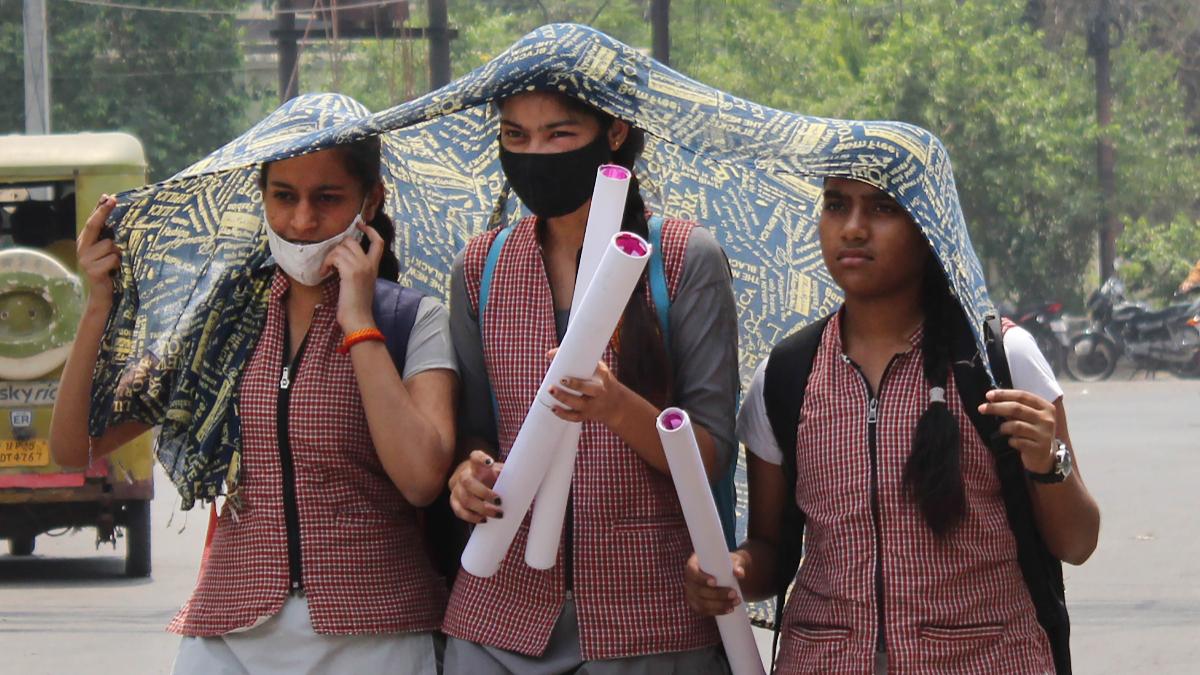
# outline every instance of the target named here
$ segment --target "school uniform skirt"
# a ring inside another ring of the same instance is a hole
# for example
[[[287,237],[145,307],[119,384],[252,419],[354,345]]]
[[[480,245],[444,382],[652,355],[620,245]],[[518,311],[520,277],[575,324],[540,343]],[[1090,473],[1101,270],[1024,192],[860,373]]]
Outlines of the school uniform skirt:
[[[350,673],[438,675],[438,661],[433,632],[412,633],[349,635],[318,634],[312,628],[306,600],[301,596],[290,594],[279,613],[248,629],[216,637],[183,637],[172,671],[173,675],[292,675],[298,673],[317,675]]]

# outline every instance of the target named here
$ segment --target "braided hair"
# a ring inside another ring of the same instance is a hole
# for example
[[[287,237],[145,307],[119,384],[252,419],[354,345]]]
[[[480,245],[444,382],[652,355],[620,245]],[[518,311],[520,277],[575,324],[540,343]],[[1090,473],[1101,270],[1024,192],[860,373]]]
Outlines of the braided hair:
[[[961,439],[958,424],[947,404],[946,393],[952,365],[951,344],[956,331],[969,330],[962,312],[950,293],[946,278],[935,256],[930,256],[924,274],[921,300],[925,317],[921,345],[924,378],[930,389],[930,402],[919,419],[913,435],[912,450],[903,471],[903,485],[910,498],[914,500],[931,530],[940,537],[948,536],[965,518],[967,507],[961,468]]]
[[[620,381],[658,407],[664,407],[672,401],[674,384],[668,349],[648,289],[648,272],[644,272],[638,286],[643,291],[634,293],[627,304],[620,321],[617,351],[620,356],[617,376]],[[640,192],[640,183],[634,168],[645,147],[645,131],[630,125],[627,136],[620,147],[613,151],[612,162],[631,171],[630,185],[620,230],[635,233],[644,238],[649,238],[649,226],[645,202]],[[564,102],[569,108],[597,119],[600,123],[600,134],[607,134],[614,123],[614,118],[573,98],[564,97]]]

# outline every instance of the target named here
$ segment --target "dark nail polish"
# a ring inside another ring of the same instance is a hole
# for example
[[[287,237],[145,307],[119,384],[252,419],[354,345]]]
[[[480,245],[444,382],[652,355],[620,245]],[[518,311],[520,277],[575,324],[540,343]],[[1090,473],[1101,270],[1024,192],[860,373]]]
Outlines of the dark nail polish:
[[[493,501],[496,506],[500,506],[502,501],[500,497],[496,497]]]
[[[502,519],[503,517],[503,512],[497,512],[493,517],[496,519]]]
[[[480,520],[480,524],[486,523],[487,522],[487,518],[485,517]]]

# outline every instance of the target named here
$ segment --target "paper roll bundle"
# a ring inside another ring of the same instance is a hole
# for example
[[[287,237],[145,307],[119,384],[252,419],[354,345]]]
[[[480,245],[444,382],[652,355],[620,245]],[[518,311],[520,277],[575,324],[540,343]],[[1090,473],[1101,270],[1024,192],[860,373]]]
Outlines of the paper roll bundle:
[[[740,590],[734,575],[718,513],[689,417],[681,408],[667,408],[658,417],[657,428],[693,545],[701,569],[715,578],[719,586]],[[733,675],[763,675],[764,670],[743,601],[731,613],[715,617]]]
[[[576,319],[571,322],[505,461],[504,467],[493,489],[501,497],[505,518],[489,520],[475,527],[462,556],[463,569],[474,576],[487,577],[495,573],[506,554],[555,455],[559,451],[570,424],[554,415],[551,408],[557,404],[547,390],[564,377],[587,377],[592,375],[649,258],[650,246],[643,238],[623,231],[611,238],[609,245],[584,296]]]
[[[573,423],[564,437],[560,451],[554,454],[550,467],[536,494],[534,502],[525,554],[526,564],[537,569],[548,569],[555,565],[566,511],[582,425]],[[608,164],[598,168],[573,295],[571,314],[573,320],[604,253],[613,238],[620,230],[632,174],[626,167]]]

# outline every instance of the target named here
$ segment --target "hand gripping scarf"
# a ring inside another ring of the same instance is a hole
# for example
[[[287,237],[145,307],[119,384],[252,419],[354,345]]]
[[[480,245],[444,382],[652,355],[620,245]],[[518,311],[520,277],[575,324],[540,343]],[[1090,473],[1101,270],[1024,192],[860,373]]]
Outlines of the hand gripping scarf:
[[[839,305],[840,293],[823,266],[816,228],[823,178],[833,176],[860,180],[886,191],[912,215],[931,245],[971,325],[983,355],[982,324],[992,308],[962,214],[946,149],[930,132],[904,123],[825,119],[774,110],[697,83],[594,29],[576,25],[550,25],[532,32],[489,63],[435,92],[373,115],[348,97],[330,94],[305,95],[289,101],[245,134],[167,181],[121,194],[114,218],[117,242],[124,251],[115,303],[97,363],[89,424],[92,435],[126,419],[162,426],[156,453],[182,497],[183,508],[225,492],[236,499],[240,449],[236,405],[237,382],[263,324],[270,275],[256,178],[258,165],[381,134],[389,211],[395,220],[403,283],[445,298],[451,259],[474,233],[520,218],[520,207],[506,186],[496,152],[498,124],[493,102],[530,89],[558,91],[645,130],[648,142],[638,172],[649,208],[708,226],[729,255],[739,310],[741,369],[746,378],[775,342]]]

